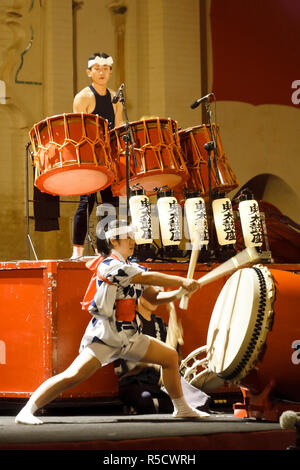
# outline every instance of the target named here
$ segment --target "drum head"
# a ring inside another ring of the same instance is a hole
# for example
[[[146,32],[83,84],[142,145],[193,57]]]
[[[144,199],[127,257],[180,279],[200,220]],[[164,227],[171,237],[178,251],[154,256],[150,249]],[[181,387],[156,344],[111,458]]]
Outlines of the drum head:
[[[272,275],[266,267],[258,266],[239,270],[230,277],[225,284],[218,298],[213,311],[208,331],[207,342],[208,368],[226,380],[237,382],[249,372],[254,366],[264,345],[269,328],[269,315],[272,310],[272,305],[274,294]]]
[[[112,171],[104,167],[97,167],[94,165],[79,165],[75,164],[55,169],[48,171],[37,178],[35,185],[42,191],[53,195],[66,196],[76,196],[94,193],[109,186],[113,180],[114,176]]]
[[[155,195],[157,191],[154,187],[161,187],[166,185],[170,188],[173,189],[179,186],[183,183],[185,175],[183,171],[170,170],[166,170],[164,173],[160,171],[155,170],[151,170],[146,173],[142,173],[138,176],[130,178],[130,186],[134,186],[136,184],[140,185],[145,191],[148,196]],[[112,191],[115,196],[122,196],[126,195],[126,181],[122,180],[119,184],[112,184]]]

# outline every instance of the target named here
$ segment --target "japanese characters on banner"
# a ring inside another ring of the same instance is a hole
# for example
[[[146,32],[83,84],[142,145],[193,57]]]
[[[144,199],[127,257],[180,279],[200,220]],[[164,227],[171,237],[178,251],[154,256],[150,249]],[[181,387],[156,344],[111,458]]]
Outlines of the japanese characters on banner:
[[[235,229],[234,216],[231,202],[229,198],[223,197],[225,198],[216,199],[212,202],[212,206],[215,225],[219,245],[227,245],[236,243],[236,236]]]
[[[257,201],[253,200],[244,200],[239,203],[239,211],[244,241],[246,247],[251,247],[255,246],[258,247],[262,246],[262,233],[261,220],[259,212],[259,207]]]
[[[200,232],[200,245],[207,245],[209,242],[209,234],[205,203],[204,199],[200,197],[190,197],[186,199],[184,208],[185,210],[185,217],[187,222],[189,233],[189,237],[192,244],[196,238],[196,234]]]
[[[155,238],[161,238],[162,246],[179,246],[183,236],[192,243],[195,239],[195,234],[200,232],[200,245],[208,245],[210,237],[207,218],[205,200],[199,196],[186,197],[182,219],[181,208],[171,190],[163,192],[157,194],[157,204],[151,204],[149,198],[142,189],[134,192],[129,201],[132,223],[136,227],[135,240],[137,245],[146,244],[151,244]],[[262,227],[258,203],[254,199],[240,201],[236,215],[240,219],[245,247],[261,247],[263,243]],[[232,245],[236,244],[235,216],[230,199],[225,196],[212,201],[213,218],[219,246]],[[158,215],[159,225],[154,224],[154,218]],[[161,234],[156,233],[158,225]]]
[[[178,203],[176,198],[173,196],[171,191],[167,191],[165,196],[162,192],[158,199],[157,204],[158,212],[162,243],[164,246],[179,245],[182,237],[181,234],[180,207]]]
[[[144,244],[148,244],[153,242],[150,202],[148,196],[142,192],[142,193],[134,195],[131,197],[129,202],[132,220],[132,224],[135,226],[136,230],[135,237],[135,241],[137,245]]]

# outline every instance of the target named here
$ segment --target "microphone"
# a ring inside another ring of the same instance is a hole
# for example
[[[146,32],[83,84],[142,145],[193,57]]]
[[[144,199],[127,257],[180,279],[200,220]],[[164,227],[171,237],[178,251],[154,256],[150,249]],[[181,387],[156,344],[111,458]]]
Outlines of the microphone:
[[[206,95],[201,98],[197,99],[197,100],[189,106],[193,109],[194,109],[198,107],[201,103],[205,101],[209,98],[214,95],[214,93],[210,93]]]
[[[120,96],[125,85],[123,84],[125,83],[122,83],[119,88],[115,94],[112,99],[112,103],[115,104],[119,101],[120,97]]]

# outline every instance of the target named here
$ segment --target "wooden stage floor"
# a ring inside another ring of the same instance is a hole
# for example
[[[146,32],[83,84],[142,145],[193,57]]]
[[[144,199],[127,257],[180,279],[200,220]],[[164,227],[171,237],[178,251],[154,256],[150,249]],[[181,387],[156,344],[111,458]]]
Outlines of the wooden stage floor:
[[[259,450],[284,451],[291,446],[295,446],[296,431],[281,429],[279,423],[272,422],[250,418],[237,418],[231,413],[223,413],[213,414],[199,420],[183,419],[176,419],[167,414],[147,415],[112,415],[102,414],[78,415],[72,416],[52,413],[52,415],[42,417],[44,424],[39,426],[15,425],[13,415],[0,417],[0,451],[11,450],[71,450],[118,451],[141,450],[149,452],[160,451],[241,450]]]

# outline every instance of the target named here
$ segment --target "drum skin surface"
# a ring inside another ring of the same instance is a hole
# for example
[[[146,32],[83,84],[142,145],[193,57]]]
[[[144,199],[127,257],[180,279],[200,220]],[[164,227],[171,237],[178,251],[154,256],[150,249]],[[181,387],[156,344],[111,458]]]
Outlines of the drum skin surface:
[[[258,394],[271,384],[272,392],[275,398],[299,401],[300,397],[300,361],[295,360],[295,344],[300,344],[300,275],[291,272],[269,269],[265,266],[257,265],[251,268],[244,268],[233,274],[226,282],[216,302],[209,325],[207,339],[208,368],[229,383],[236,384],[246,387],[254,394]]]
[[[108,122],[104,119],[97,115],[81,113],[71,113],[50,117],[34,125],[30,132],[30,138],[34,152],[34,164],[36,169],[35,184],[41,191],[54,195],[69,196],[74,196],[92,193],[105,188],[111,184],[114,179],[115,168],[111,159],[108,129]]]

